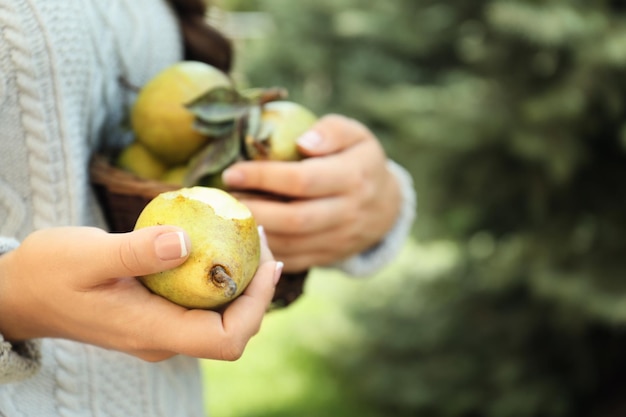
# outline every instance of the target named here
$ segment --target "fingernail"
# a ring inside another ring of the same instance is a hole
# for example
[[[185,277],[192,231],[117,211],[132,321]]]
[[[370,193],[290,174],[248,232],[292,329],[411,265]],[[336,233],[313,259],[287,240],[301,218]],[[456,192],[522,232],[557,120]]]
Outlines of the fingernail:
[[[259,225],[258,228],[259,238],[260,236],[261,242],[265,245],[269,244],[268,243],[267,240],[267,237],[265,233],[264,228],[262,225]]]
[[[232,186],[236,186],[243,185],[245,180],[244,173],[239,170],[230,168],[223,171],[222,176],[222,181],[226,184]]]
[[[317,131],[311,130],[305,133],[297,139],[297,144],[301,147],[306,149],[313,150],[319,147],[323,140],[323,139]]]
[[[278,261],[277,263],[276,261],[274,280],[274,285],[277,285],[280,279],[284,265],[284,263],[280,261]]]
[[[165,233],[157,237],[155,241],[155,248],[157,256],[164,261],[179,259],[188,256],[190,244],[187,234],[181,231],[177,232]]]

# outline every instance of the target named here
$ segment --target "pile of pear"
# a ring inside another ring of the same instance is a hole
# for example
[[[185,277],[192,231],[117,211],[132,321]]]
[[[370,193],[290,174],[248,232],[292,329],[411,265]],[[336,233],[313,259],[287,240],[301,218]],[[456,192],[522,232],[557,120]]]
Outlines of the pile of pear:
[[[140,178],[174,185],[175,190],[161,193],[150,201],[139,214],[135,229],[159,225],[179,226],[187,232],[191,249],[184,263],[172,269],[138,277],[150,291],[186,308],[220,310],[241,295],[252,279],[260,261],[260,241],[256,222],[249,209],[226,190],[221,180],[221,173],[235,162],[242,160],[272,160],[293,161],[303,159],[297,149],[296,140],[317,121],[316,115],[300,104],[287,100],[284,88],[266,88],[238,89],[227,74],[208,64],[192,61],[182,61],[164,69],[140,88],[129,116],[134,139],[115,159],[116,165]]]
[[[238,89],[230,76],[209,64],[193,61],[181,61],[161,71],[140,88],[130,113],[130,125],[135,139],[119,153],[115,160],[116,165],[142,179],[153,180],[182,187],[188,187],[198,185],[222,188],[221,173],[232,164],[241,160],[272,160],[293,161],[303,159],[296,146],[296,140],[317,121],[317,116],[303,105],[286,99],[286,91],[281,88],[258,88]]]

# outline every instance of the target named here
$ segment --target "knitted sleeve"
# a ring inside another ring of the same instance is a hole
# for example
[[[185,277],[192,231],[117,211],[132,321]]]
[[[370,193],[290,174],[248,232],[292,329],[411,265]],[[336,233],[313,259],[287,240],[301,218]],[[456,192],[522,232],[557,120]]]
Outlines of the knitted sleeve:
[[[389,169],[396,177],[400,185],[403,198],[401,210],[394,226],[386,236],[375,246],[359,254],[338,263],[333,266],[353,276],[362,276],[371,275],[385,266],[399,253],[410,233],[411,228],[416,217],[417,200],[416,193],[413,186],[413,181],[409,173],[402,167],[396,163],[390,160],[388,164]]]
[[[39,369],[41,362],[39,343],[36,341],[29,341],[12,344],[4,340],[2,334],[0,334],[0,384],[15,382],[26,378],[34,374]],[[15,239],[0,237],[0,256],[5,253],[17,247],[18,243]]]

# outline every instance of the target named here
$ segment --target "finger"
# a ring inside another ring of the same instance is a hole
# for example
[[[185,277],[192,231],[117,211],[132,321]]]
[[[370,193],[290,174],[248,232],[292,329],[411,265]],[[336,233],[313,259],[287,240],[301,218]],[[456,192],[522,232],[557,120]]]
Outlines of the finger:
[[[228,306],[222,315],[214,311],[194,310],[186,310],[170,303],[162,304],[163,313],[153,316],[163,318],[173,316],[173,320],[159,320],[154,323],[159,328],[149,333],[156,336],[169,335],[159,340],[150,340],[148,346],[163,346],[164,349],[142,353],[142,357],[148,360],[159,360],[170,351],[203,358],[233,360],[240,356],[249,338],[258,332],[263,316],[273,297],[275,287],[281,274],[283,265],[274,261],[273,255],[267,244],[264,228],[260,225],[258,229],[261,240],[260,264],[253,279],[241,296],[240,296]]]
[[[348,187],[358,182],[360,175],[348,161],[344,161],[336,155],[325,157],[313,158],[297,162],[263,161],[250,161],[238,162],[223,172],[223,182],[233,190],[241,189],[254,190],[295,198],[315,198],[340,194]]]
[[[259,225],[258,228],[260,238],[261,246],[260,260],[260,264],[270,261],[274,261],[274,257],[268,245],[268,241],[264,226]]]
[[[202,358],[225,360],[234,360],[240,357],[249,339],[259,331],[262,320],[274,294],[277,265],[276,261],[268,261],[261,264],[254,278],[243,294],[233,301],[221,315],[217,312],[201,310],[186,310],[171,320],[160,320],[154,333],[157,338],[155,345],[164,346],[166,350]]]
[[[326,248],[316,247],[310,250],[294,251],[287,248],[276,249],[276,258],[283,262],[284,266],[284,271],[288,273],[299,272],[310,268],[329,265],[343,259],[347,258],[349,254],[343,251],[331,250],[328,244]]]
[[[308,156],[320,156],[316,158],[310,158],[297,162],[265,161],[249,161],[236,163],[223,172],[222,180],[230,188],[236,190],[258,190],[276,194],[298,198],[312,198],[342,193],[346,188],[358,182],[361,177],[359,170],[354,169],[354,161],[358,161],[362,164],[376,166],[374,158],[381,159],[384,153],[379,143],[364,126],[352,119],[337,115],[324,116],[311,132],[302,138],[302,142],[310,142]],[[344,155],[345,150],[355,151],[348,156]],[[372,153],[372,146],[377,148]],[[319,144],[312,145],[319,140]]]
[[[329,265],[335,262],[333,255],[329,253],[308,253],[304,254],[300,254],[291,256],[280,257],[284,263],[284,273],[299,273],[310,268],[315,267]]]
[[[336,233],[332,230],[322,233],[293,235],[295,234],[269,234],[268,236],[271,247],[274,248],[275,258],[285,263],[286,269],[291,270],[295,259],[315,259],[315,262],[307,265],[308,266],[325,264],[331,261],[336,261],[347,257],[360,250],[364,250],[372,245],[366,244],[362,244],[354,240],[354,235],[346,235],[342,232]]]
[[[183,263],[186,259],[191,249],[191,244],[187,233],[180,228],[172,226],[153,226],[126,233],[117,233],[111,234],[95,228],[68,229],[70,234],[82,234],[78,236],[68,236],[69,241],[80,242],[80,247],[75,250],[68,249],[64,251],[68,256],[78,255],[80,259],[71,260],[77,270],[83,278],[92,277],[95,283],[100,284],[103,278],[110,278],[140,276],[173,268]]]
[[[340,197],[331,197],[308,200],[296,200],[288,202],[284,202],[254,198],[241,200],[251,211],[259,223],[263,225],[267,233],[284,233],[288,231],[294,234],[311,233],[318,232],[334,228],[349,220],[350,210],[347,206],[346,200]]]
[[[309,157],[314,156],[322,156],[337,153],[354,145],[359,142],[367,140],[373,139],[373,136],[367,128],[356,120],[340,115],[333,114],[322,117],[313,128],[302,135],[297,141],[299,151],[304,155]]]

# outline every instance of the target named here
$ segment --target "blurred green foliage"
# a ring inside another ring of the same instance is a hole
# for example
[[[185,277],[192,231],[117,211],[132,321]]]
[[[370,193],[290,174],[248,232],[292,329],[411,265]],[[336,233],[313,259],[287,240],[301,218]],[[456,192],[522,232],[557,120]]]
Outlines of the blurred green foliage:
[[[280,85],[288,88],[292,99],[306,104],[319,113],[340,112],[361,120],[377,134],[390,156],[412,171],[419,197],[419,217],[414,236],[423,243],[447,241],[455,258],[454,266],[424,282],[409,266],[393,276],[378,277],[353,291],[343,302],[346,317],[363,330],[360,337],[337,338],[322,362],[338,376],[348,394],[385,415],[412,415],[468,417],[601,416],[626,415],[624,395],[626,296],[626,5],[620,1],[492,0],[401,0],[373,3],[363,0],[239,0],[232,7],[265,11],[273,17],[276,29],[262,39],[241,42],[238,66],[246,83],[258,86]]]

